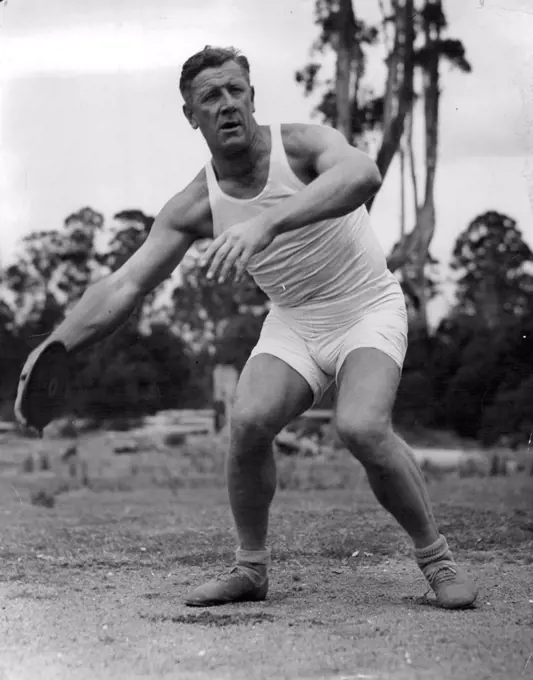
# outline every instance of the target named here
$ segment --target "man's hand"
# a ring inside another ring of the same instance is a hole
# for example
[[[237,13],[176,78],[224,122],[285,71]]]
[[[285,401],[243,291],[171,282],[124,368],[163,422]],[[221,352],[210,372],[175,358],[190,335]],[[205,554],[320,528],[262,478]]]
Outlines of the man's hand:
[[[221,284],[227,277],[233,266],[235,270],[234,281],[240,280],[252,256],[265,249],[273,240],[275,236],[273,228],[261,217],[256,217],[231,227],[213,241],[202,258],[201,265],[205,266],[210,263],[206,278],[211,279],[218,275],[218,280]]]

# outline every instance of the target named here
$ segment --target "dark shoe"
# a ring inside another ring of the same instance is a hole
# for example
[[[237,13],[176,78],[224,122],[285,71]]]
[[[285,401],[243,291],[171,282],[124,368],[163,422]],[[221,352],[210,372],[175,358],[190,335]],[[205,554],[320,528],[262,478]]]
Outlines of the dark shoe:
[[[452,560],[446,558],[430,563],[421,567],[423,573],[436,596],[436,601],[438,606],[446,609],[458,609],[471,607],[475,602],[478,594],[477,589],[474,583],[458,565]]]
[[[239,602],[254,601],[262,601],[266,599],[268,588],[268,573],[265,565],[256,565],[252,566],[237,564],[230,571],[211,580],[193,590],[184,600],[186,605],[201,607],[215,606]]]

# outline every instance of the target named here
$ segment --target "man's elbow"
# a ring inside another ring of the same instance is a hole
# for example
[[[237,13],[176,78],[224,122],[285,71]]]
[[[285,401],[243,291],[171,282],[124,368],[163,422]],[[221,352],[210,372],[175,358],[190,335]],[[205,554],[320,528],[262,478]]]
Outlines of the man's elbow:
[[[382,177],[378,167],[374,162],[369,163],[369,164],[366,176],[366,185],[368,188],[369,194],[369,198],[374,196],[378,192],[382,185]]]
[[[355,160],[355,164],[351,175],[353,179],[354,189],[360,198],[364,194],[364,202],[372,198],[379,190],[382,184],[382,176],[376,163],[365,154],[363,161],[360,154]]]

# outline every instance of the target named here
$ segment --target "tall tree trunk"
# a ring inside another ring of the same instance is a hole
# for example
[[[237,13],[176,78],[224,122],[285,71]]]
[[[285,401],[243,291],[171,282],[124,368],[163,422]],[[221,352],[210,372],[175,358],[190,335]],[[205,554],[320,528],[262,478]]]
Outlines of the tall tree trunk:
[[[337,128],[347,139],[351,143],[353,138],[352,125],[352,75],[354,71],[354,63],[356,59],[355,30],[355,18],[352,5],[352,0],[340,0],[339,10],[336,16],[338,41],[336,47],[337,56],[336,67],[336,97],[337,119],[336,124]]]
[[[399,0],[391,0],[392,9],[395,17],[394,34],[393,44],[386,60],[387,71],[383,107],[383,116],[382,125],[384,130],[389,130],[398,109],[398,101],[399,91],[401,84],[401,77],[402,41],[405,28],[403,15]],[[384,22],[388,18],[384,16]]]
[[[409,113],[406,126],[407,131],[406,136],[406,141],[407,151],[409,158],[409,162],[412,186],[413,194],[413,203],[415,219],[419,209],[419,203],[418,180],[415,158],[413,139],[414,117],[414,101],[413,103],[413,107]]]
[[[405,198],[406,190],[405,180],[406,168],[406,151],[405,144],[402,142],[399,149],[400,169],[400,239],[405,238],[406,228],[406,202]]]
[[[388,72],[384,104],[384,121],[382,141],[376,160],[380,173],[384,178],[398,149],[403,135],[406,117],[412,106],[414,93],[413,88],[414,64],[414,0],[394,0],[393,5],[395,21],[395,35],[393,47],[388,59]],[[367,203],[367,209],[371,209],[374,198]]]
[[[425,142],[425,163],[426,164],[424,202],[417,215],[417,221],[414,231],[416,235],[413,256],[415,271],[413,283],[419,303],[416,309],[416,314],[413,320],[413,328],[417,334],[426,338],[428,334],[427,303],[427,285],[425,271],[429,253],[429,247],[434,235],[435,227],[435,214],[434,193],[437,163],[438,145],[439,100],[440,96],[439,83],[439,49],[440,33],[439,28],[431,25],[428,20],[424,20],[424,28],[428,58],[425,66],[423,90],[424,94]],[[427,0],[427,4],[440,4],[440,0]]]
[[[424,12],[425,53],[426,59],[424,65],[423,84],[425,137],[425,175],[424,198],[422,206],[417,206],[415,228],[396,245],[388,259],[389,270],[394,271],[408,263],[409,278],[405,276],[410,297],[414,302],[410,328],[416,337],[429,349],[429,340],[427,310],[427,291],[426,268],[429,252],[429,247],[435,231],[435,216],[434,193],[437,162],[439,110],[439,68],[440,56],[439,52],[440,36],[439,27],[431,24],[429,18],[432,14]],[[440,6],[442,0],[426,0],[426,8],[431,5]],[[408,132],[409,137],[412,149],[412,132]],[[413,159],[411,155],[412,172],[415,173]],[[413,190],[418,193],[417,184]]]

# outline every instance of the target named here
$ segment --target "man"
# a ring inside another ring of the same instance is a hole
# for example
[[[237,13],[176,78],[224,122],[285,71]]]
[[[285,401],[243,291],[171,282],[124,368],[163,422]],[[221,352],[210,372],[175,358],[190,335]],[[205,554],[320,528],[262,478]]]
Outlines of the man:
[[[406,351],[407,323],[403,294],[395,277],[387,270],[385,257],[371,229],[365,204],[377,191],[382,180],[374,163],[330,127],[311,125],[260,126],[254,118],[254,90],[250,83],[248,60],[235,50],[207,47],[184,63],[180,82],[185,114],[192,128],[201,130],[213,157],[188,186],[162,208],[144,245],[118,271],[91,286],[74,309],[46,342],[60,340],[73,353],[99,340],[123,323],[141,298],[170,275],[196,239],[215,238],[204,256],[208,276],[222,281],[233,273],[237,281],[246,268],[273,303],[257,344],[239,380],[231,422],[231,438],[227,462],[227,485],[239,542],[235,565],[228,573],[196,588],[184,601],[191,606],[205,606],[266,598],[270,552],[267,546],[268,511],[277,486],[272,444],[275,434],[319,399],[334,379],[338,385],[335,425],[348,450],[363,464],[376,497],[412,538],[416,560],[443,608],[470,607],[476,598],[476,588],[454,561],[445,538],[438,531],[423,480],[408,445],[391,430],[391,413]],[[20,397],[27,375],[46,343],[31,354],[23,370],[16,410],[21,423]]]

